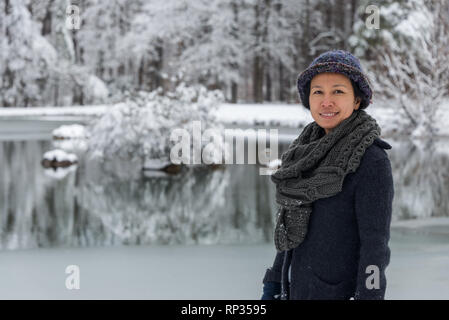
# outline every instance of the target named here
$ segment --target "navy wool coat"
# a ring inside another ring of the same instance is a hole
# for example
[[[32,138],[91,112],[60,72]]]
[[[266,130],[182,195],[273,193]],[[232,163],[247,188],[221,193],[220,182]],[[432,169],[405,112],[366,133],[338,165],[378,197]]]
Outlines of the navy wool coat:
[[[313,204],[307,233],[303,242],[291,251],[290,275],[284,278],[287,283],[288,300],[337,299],[384,299],[386,284],[385,270],[390,260],[390,250],[388,246],[394,191],[391,164],[385,149],[391,149],[391,145],[378,138],[366,150],[356,171],[347,175],[343,183],[342,191],[334,196],[317,200]],[[266,270],[263,283],[270,281],[280,282],[285,252],[277,252],[273,266]]]

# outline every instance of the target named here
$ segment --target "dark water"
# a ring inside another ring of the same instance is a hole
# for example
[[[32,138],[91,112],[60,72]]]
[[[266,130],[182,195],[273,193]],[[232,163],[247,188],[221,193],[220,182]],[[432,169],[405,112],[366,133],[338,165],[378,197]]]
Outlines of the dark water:
[[[121,244],[215,244],[258,243],[271,241],[275,218],[274,186],[267,175],[259,175],[259,165],[227,165],[218,169],[207,168],[186,170],[177,175],[166,177],[151,176],[142,172],[140,163],[118,161],[103,163],[86,159],[84,153],[78,151],[79,164],[70,171],[56,172],[43,168],[40,163],[44,152],[55,148],[45,130],[33,136],[29,134],[24,138],[3,134],[0,143],[0,248],[9,250],[42,247],[79,246],[105,246]],[[449,198],[449,176],[448,141],[443,140],[428,144],[386,139],[394,148],[388,152],[392,163],[395,185],[393,220],[413,219],[425,217],[448,216]],[[279,155],[285,150],[289,143],[284,143],[280,146]]]

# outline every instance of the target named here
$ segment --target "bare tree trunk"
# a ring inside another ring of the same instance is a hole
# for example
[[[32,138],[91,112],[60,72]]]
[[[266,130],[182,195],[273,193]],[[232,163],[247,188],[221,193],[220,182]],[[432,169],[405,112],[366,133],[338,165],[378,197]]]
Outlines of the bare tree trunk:
[[[265,97],[265,101],[272,101],[272,85],[270,73],[270,69],[269,71],[268,67],[265,73],[266,77],[266,86]]]
[[[334,1],[332,0],[326,0],[325,3],[325,10],[324,10],[326,18],[326,25],[329,31],[331,28],[332,30],[334,18],[335,19],[333,11],[334,5]]]
[[[263,101],[263,77],[264,69],[262,61],[262,59],[259,55],[254,58],[253,67],[253,101],[257,103],[262,103]]]
[[[12,106],[16,103],[15,102],[11,103],[7,100],[2,91],[10,89],[13,85],[14,81],[14,73],[10,70],[8,66],[6,66],[5,71],[3,75],[2,87],[0,87],[0,91],[2,98],[2,106],[7,107]],[[5,7],[4,7],[6,15],[7,16],[11,14],[12,10],[9,0],[5,0]],[[12,41],[10,33],[10,30],[8,26],[6,26],[5,31],[6,40],[9,45]]]
[[[75,57],[75,64],[79,65],[83,65],[82,56],[82,49],[79,44],[78,39],[78,33],[76,29],[74,29],[70,32],[72,32],[72,40],[74,49]],[[73,103],[76,105],[83,105],[84,103],[84,98],[82,84],[78,83],[78,79],[74,79],[73,94]]]
[[[99,50],[98,53],[99,56],[98,61],[96,68],[96,73],[99,77],[103,79],[104,74],[105,70],[104,65],[104,52],[103,50]]]
[[[347,38],[350,36],[347,33],[347,25],[348,21],[347,20],[346,9],[347,1],[343,0],[335,0],[332,10],[333,19],[333,23],[332,27],[335,31],[336,35],[338,35],[341,40],[336,43],[338,49],[346,49]]]
[[[238,27],[239,23],[238,16],[239,8],[237,2],[238,1],[232,1],[231,6],[232,6],[233,16],[234,26],[231,31],[231,35],[234,39],[237,42],[239,38],[239,32]],[[238,95],[238,86],[236,82],[232,80],[231,85],[231,103],[237,103]],[[232,63],[230,68],[232,68],[238,72],[238,65]]]
[[[154,76],[154,88],[156,89],[163,86],[162,80],[163,80],[161,76],[163,64],[163,53],[164,55],[163,43],[161,39],[161,43],[158,45],[156,49],[158,53],[158,60],[156,61],[154,65],[155,69]]]
[[[41,34],[44,36],[48,34],[51,34],[51,25],[52,21],[51,6],[52,8],[53,1],[49,1],[46,9],[46,13],[44,18],[43,20]]]
[[[281,101],[285,101],[285,88],[283,84],[284,82],[284,69],[283,65],[281,61],[280,60],[278,64],[279,74],[279,100]]]
[[[278,82],[279,89],[278,100],[281,101],[286,101],[287,97],[286,88],[288,85],[286,87],[285,74],[284,70],[285,68],[281,60],[279,58],[278,63],[278,77],[279,75]],[[282,7],[283,7],[281,2],[277,2],[274,4],[275,10],[276,10],[278,15],[281,16],[282,12]],[[278,24],[278,28],[283,28],[279,20]],[[268,82],[267,85],[268,87]]]
[[[301,42],[301,49],[303,58],[303,62],[306,63],[311,60],[309,48],[310,36],[310,12],[311,14],[310,6],[310,2],[311,1],[307,0],[305,2],[305,6],[303,9],[305,20],[304,26],[303,27],[304,31],[302,35]]]
[[[53,95],[54,101],[54,106],[58,106],[59,94],[59,85],[57,81],[55,81],[54,88],[54,97]]]
[[[238,87],[236,83],[234,82],[232,82],[231,87],[231,103],[237,103],[238,97]]]
[[[140,63],[140,65],[138,71],[138,86],[139,90],[141,90],[143,89],[144,73],[144,57],[142,57]]]
[[[263,83],[263,65],[261,56],[261,52],[256,52],[253,61],[253,101],[260,104],[263,100],[263,89],[262,91]],[[254,8],[255,10],[255,21],[254,31],[256,42],[256,46],[260,44],[262,35],[261,34],[260,12],[261,10],[260,1],[257,2]]]

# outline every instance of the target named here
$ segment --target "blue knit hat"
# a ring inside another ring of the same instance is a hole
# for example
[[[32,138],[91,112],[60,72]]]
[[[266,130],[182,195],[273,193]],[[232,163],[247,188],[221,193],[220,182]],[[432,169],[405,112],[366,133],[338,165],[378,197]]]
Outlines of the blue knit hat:
[[[310,109],[309,101],[309,97],[307,93],[307,88],[310,82],[315,75],[326,72],[337,73],[343,74],[352,80],[359,88],[363,95],[363,97],[359,108],[362,109],[366,108],[372,101],[372,91],[369,79],[363,72],[359,60],[349,52],[341,50],[333,50],[321,54],[320,56],[314,59],[307,69],[302,72],[298,77],[297,82],[297,87],[302,104],[308,109]]]

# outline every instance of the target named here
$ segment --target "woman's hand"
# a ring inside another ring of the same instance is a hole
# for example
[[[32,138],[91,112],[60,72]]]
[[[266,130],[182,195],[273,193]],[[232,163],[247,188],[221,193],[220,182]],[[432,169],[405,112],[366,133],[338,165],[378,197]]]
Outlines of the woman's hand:
[[[264,284],[263,289],[263,294],[261,298],[261,300],[279,300],[281,291],[281,283],[277,282],[273,282],[269,281]]]

